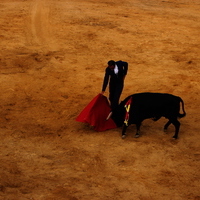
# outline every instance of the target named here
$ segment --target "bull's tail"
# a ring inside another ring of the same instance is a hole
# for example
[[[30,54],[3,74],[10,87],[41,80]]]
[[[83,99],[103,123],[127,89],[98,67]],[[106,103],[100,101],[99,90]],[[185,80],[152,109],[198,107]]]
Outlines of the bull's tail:
[[[179,118],[185,117],[186,115],[186,113],[184,107],[184,102],[180,97],[180,102],[182,106],[182,109],[183,113],[181,114],[180,112],[178,115]]]

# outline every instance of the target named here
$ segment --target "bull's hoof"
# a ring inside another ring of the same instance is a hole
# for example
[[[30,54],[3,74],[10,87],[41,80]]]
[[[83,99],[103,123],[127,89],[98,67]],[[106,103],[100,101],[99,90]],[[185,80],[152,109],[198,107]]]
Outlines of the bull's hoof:
[[[162,130],[165,132],[163,133],[167,133],[167,129]]]
[[[177,139],[179,139],[175,136],[171,137],[176,140]]]
[[[126,137],[126,135],[122,135],[122,139],[125,139]]]
[[[136,138],[141,137],[139,136],[141,135],[137,134],[133,137]]]

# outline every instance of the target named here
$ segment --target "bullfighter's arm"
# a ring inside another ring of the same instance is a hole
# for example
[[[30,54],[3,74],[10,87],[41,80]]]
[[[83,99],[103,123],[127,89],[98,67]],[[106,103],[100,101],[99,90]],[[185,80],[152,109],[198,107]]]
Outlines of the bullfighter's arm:
[[[102,93],[104,93],[108,84],[109,80],[109,75],[108,68],[106,68],[105,73],[105,74],[102,87]]]

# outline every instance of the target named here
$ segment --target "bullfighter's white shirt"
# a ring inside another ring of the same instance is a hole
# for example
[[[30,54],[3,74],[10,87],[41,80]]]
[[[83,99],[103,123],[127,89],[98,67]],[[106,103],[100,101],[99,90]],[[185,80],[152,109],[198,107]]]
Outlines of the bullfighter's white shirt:
[[[119,74],[118,73],[119,69],[118,71],[118,67],[119,66],[115,65],[114,72],[115,74]]]

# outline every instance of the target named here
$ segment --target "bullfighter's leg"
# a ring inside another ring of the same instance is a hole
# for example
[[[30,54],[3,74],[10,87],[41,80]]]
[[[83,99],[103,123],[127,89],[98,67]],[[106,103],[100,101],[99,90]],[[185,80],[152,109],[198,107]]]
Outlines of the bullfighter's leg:
[[[167,132],[167,129],[172,122],[169,120],[164,126],[164,132]]]
[[[173,120],[172,123],[175,127],[175,135],[172,137],[175,139],[179,138],[178,137],[179,130],[180,126],[180,122],[176,119],[177,120]]]
[[[123,125],[122,134],[122,138],[123,140],[126,136],[126,131],[128,126],[125,124]]]
[[[119,103],[119,101],[123,88],[123,83],[120,83],[110,86],[110,94],[109,98],[111,106],[111,110],[114,111],[117,107]]]
[[[137,131],[136,130],[135,138],[138,138],[140,135],[140,130],[141,122],[137,122],[139,123],[136,123],[136,127]]]

